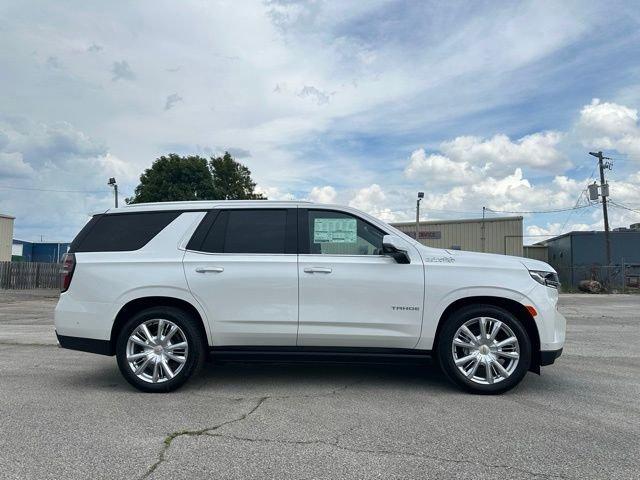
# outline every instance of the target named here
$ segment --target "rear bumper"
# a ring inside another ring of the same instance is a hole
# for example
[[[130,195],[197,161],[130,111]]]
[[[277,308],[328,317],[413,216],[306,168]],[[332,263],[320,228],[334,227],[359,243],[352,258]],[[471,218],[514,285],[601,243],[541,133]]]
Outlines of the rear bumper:
[[[56,330],[56,334],[60,347],[67,349],[75,350],[98,354],[110,356],[114,355],[110,341],[88,338],[59,335]]]
[[[540,366],[544,366],[553,364],[557,358],[561,356],[563,349],[561,348],[557,350],[549,350],[540,352]]]

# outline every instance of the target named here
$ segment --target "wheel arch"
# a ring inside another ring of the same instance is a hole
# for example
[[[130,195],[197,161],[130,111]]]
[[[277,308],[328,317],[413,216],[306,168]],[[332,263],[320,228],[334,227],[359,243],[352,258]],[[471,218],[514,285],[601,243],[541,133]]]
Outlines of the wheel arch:
[[[540,338],[537,326],[534,318],[524,305],[515,300],[502,297],[492,296],[471,296],[458,299],[449,304],[440,317],[435,334],[434,347],[438,344],[439,336],[443,326],[450,317],[457,311],[464,307],[472,305],[489,305],[501,308],[514,315],[523,325],[531,341],[532,355],[530,368],[529,370],[539,374],[540,372]]]
[[[172,307],[180,309],[188,313],[193,316],[203,337],[208,345],[208,336],[204,321],[201,314],[195,306],[187,301],[179,298],[166,296],[146,296],[131,300],[121,307],[116,316],[111,330],[110,339],[110,343],[111,355],[115,354],[115,347],[119,333],[124,326],[128,319],[139,312],[152,307]]]

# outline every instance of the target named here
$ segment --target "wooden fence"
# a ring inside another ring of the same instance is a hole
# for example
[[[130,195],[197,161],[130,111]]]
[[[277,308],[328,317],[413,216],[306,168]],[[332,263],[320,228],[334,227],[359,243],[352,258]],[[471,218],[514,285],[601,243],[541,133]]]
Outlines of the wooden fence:
[[[60,288],[60,284],[61,278],[60,273],[61,265],[57,263],[17,262],[0,262],[0,289],[23,289],[46,288]]]

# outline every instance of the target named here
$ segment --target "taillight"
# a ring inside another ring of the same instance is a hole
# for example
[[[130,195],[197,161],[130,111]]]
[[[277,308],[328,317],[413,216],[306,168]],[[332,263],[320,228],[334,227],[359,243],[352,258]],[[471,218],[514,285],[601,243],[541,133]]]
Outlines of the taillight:
[[[70,285],[74,271],[76,262],[75,259],[75,255],[72,253],[64,253],[62,260],[62,266],[60,271],[61,275],[61,292],[67,291]]]

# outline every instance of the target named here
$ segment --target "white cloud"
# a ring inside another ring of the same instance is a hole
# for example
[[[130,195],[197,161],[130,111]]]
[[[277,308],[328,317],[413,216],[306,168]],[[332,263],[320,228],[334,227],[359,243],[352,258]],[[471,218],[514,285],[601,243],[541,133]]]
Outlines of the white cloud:
[[[536,171],[559,172],[565,171],[570,164],[567,159],[557,148],[563,136],[560,132],[549,131],[531,134],[514,141],[502,133],[488,139],[472,136],[460,136],[440,144],[439,152],[428,155],[422,148],[412,152],[409,163],[405,169],[405,176],[410,179],[421,179],[431,186],[433,181],[446,185],[456,184],[460,185],[473,184],[509,174],[514,171],[514,166],[521,168],[529,168]]]
[[[335,203],[337,197],[337,193],[334,187],[330,186],[316,187],[313,187],[309,194],[309,199],[314,202],[321,203]]]
[[[405,170],[406,177],[412,179],[422,179],[426,182],[439,182],[448,184],[455,183],[461,183],[466,184],[479,180],[479,172],[475,171],[467,161],[453,161],[449,157],[439,154],[435,154],[427,155],[422,148],[412,152],[409,164]]]
[[[638,124],[638,110],[610,102],[604,102],[596,98],[590,104],[583,107],[580,113],[580,117],[576,127],[579,136],[584,146],[592,149],[613,150],[632,155],[635,159],[640,159],[640,124]]]
[[[268,200],[280,200],[284,201],[295,200],[295,196],[288,192],[283,192],[280,188],[276,187],[272,187],[257,185],[255,189],[256,193],[260,193],[264,195]]]
[[[462,136],[441,144],[441,151],[455,162],[462,163],[467,163],[490,173],[502,173],[506,170],[513,170],[513,165],[541,170],[564,171],[570,164],[567,159],[558,151],[557,147],[562,138],[562,134],[554,131],[548,131],[531,134],[514,141],[504,134],[498,134],[489,139],[471,136]]]
[[[532,225],[526,227],[524,242],[526,244],[531,244],[540,242],[552,237],[571,231],[584,231],[595,230],[589,224],[583,223],[574,223],[567,225],[564,223],[555,222],[546,224],[546,226]]]
[[[368,187],[365,187],[358,190],[355,195],[349,203],[350,206],[364,211],[376,217],[388,222],[397,221],[400,217],[397,212],[392,211],[389,207],[386,206],[387,196],[380,186],[377,184],[373,184]]]

